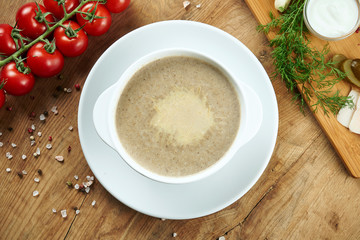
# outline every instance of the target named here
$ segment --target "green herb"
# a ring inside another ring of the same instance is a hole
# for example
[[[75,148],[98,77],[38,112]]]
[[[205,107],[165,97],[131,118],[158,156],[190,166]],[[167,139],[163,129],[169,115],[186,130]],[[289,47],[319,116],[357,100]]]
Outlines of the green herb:
[[[320,107],[326,116],[330,112],[335,114],[344,106],[353,104],[352,100],[346,96],[340,96],[338,91],[332,94],[332,87],[337,83],[347,76],[334,66],[334,62],[324,60],[329,51],[327,44],[321,51],[309,46],[310,41],[307,37],[308,32],[304,23],[303,10],[306,0],[297,0],[292,3],[285,12],[277,18],[270,12],[271,21],[267,24],[258,26],[258,30],[267,34],[271,31],[278,31],[274,39],[270,40],[270,45],[274,48],[272,55],[276,70],[271,77],[281,76],[287,87],[294,95],[293,100],[300,100],[300,109],[303,111],[306,104],[305,99],[310,102],[310,98],[315,100],[311,105],[315,113]]]
[[[67,181],[66,183],[68,186],[69,187],[73,187],[73,183],[71,181]]]

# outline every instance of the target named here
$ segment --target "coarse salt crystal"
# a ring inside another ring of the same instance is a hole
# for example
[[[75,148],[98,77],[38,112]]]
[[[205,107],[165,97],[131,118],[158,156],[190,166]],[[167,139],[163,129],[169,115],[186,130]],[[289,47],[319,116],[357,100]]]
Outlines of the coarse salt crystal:
[[[67,217],[67,213],[66,210],[61,210],[61,214],[63,218],[66,218]]]
[[[9,172],[7,173],[11,172],[11,169],[10,168],[6,168],[6,172]]]
[[[197,4],[196,7],[196,8],[200,8],[201,6],[201,4]]]
[[[85,182],[83,182],[83,185],[86,187],[90,187],[93,183],[93,181],[89,180],[91,181]]]
[[[34,178],[34,181],[37,183],[41,182],[40,181],[40,179],[38,178]]]
[[[91,204],[93,206],[95,206],[96,202],[94,199]]]
[[[219,240],[225,240],[225,238],[226,237],[222,236],[217,239]]]
[[[52,208],[52,212],[55,213],[57,212],[55,208]]]
[[[80,212],[80,210],[78,209],[74,212],[78,215]]]
[[[0,132],[0,136],[2,136],[2,132]]]
[[[95,176],[86,176],[86,180],[91,183],[90,184],[90,185],[87,186],[89,186],[92,184],[92,180],[93,182],[95,178],[93,177]]]
[[[58,113],[57,106],[53,106],[51,110],[56,116]]]
[[[39,157],[40,154],[40,148],[37,148],[36,153]]]
[[[64,157],[62,156],[55,156],[55,159],[60,162],[63,162],[64,161]]]
[[[7,151],[6,156],[9,160],[13,158],[13,157],[9,151],[8,153]]]
[[[32,140],[30,143],[31,146],[35,145],[36,141],[35,143],[35,140]]]
[[[24,160],[28,157],[27,156],[23,154],[22,157],[23,161]]]
[[[46,148],[50,150],[52,147],[52,145],[51,144],[47,144],[46,147]]]
[[[90,191],[90,187],[86,187],[85,190],[86,193],[89,193]]]
[[[27,175],[27,171],[26,170],[22,170],[22,174],[25,175]]]
[[[163,221],[167,220],[165,218],[161,218],[162,222]]]
[[[44,121],[46,118],[44,114],[41,114],[39,117],[40,121]]]
[[[39,193],[36,189],[33,193],[33,195],[34,197],[39,195]]]
[[[78,175],[74,175],[74,177],[77,181],[79,179]]]
[[[38,132],[37,134],[40,138],[42,136],[42,132]]]
[[[184,9],[185,9],[191,4],[190,1],[184,1],[183,4]]]
[[[32,124],[31,127],[32,130],[35,130],[36,129],[34,124]]]
[[[79,184],[75,184],[74,187],[77,191],[80,187]]]
[[[67,128],[71,131],[73,131],[73,126],[69,126],[69,128]]]
[[[66,92],[69,93],[73,92],[72,91],[72,89],[71,88],[67,88]]]
[[[0,142],[0,147],[4,146],[3,145],[3,142]]]
[[[177,235],[177,233],[175,231],[172,235],[172,237],[176,237]]]
[[[14,148],[18,146],[14,143],[11,143],[11,146]]]

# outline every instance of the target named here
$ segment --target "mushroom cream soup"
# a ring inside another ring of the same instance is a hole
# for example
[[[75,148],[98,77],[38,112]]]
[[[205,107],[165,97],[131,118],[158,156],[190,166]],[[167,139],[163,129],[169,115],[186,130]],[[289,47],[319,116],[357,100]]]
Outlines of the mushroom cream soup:
[[[148,64],[139,69],[128,82],[118,102],[116,113],[116,127],[119,138],[126,151],[135,161],[148,170],[160,175],[177,177],[194,174],[203,170],[214,164],[227,152],[234,140],[239,128],[240,118],[240,106],[238,96],[232,84],[223,72],[215,66],[197,58],[182,56],[172,56],[159,59]]]

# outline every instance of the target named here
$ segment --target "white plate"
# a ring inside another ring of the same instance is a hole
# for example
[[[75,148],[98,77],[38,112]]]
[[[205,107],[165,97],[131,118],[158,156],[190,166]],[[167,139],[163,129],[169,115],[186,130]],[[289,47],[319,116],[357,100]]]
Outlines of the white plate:
[[[128,206],[145,214],[160,218],[171,219],[188,219],[204,216],[218,211],[230,205],[244,195],[257,181],[266,167],[271,157],[276,141],[278,126],[278,110],[275,94],[268,76],[260,63],[256,58],[240,41],[223,31],[211,26],[198,22],[174,20],[154,23],[137,29],[121,38],[105,51],[93,67],[85,83],[79,103],[78,124],[81,145],[86,159],[91,169],[98,180],[113,196]],[[104,90],[116,82],[128,66],[141,57],[154,51],[166,48],[178,48],[196,49],[221,62],[237,76],[241,78],[244,72],[250,72],[253,77],[242,80],[254,89],[260,98],[263,105],[263,122],[258,134],[247,144],[241,148],[232,160],[216,174],[194,183],[174,185],[157,182],[149,179],[138,173],[126,164],[116,152],[102,141],[97,134],[92,121],[92,114],[95,101]]]

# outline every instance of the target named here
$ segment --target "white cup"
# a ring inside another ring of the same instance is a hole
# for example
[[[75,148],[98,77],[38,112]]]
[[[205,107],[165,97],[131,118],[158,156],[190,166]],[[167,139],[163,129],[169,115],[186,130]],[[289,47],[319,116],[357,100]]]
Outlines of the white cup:
[[[116,83],[108,88],[98,97],[93,110],[93,121],[98,134],[104,142],[117,151],[124,161],[135,170],[141,174],[151,179],[165,183],[177,184],[193,182],[204,178],[213,174],[229,162],[238,150],[255,136],[259,129],[262,122],[262,105],[255,91],[246,85],[239,79],[235,79],[227,69],[215,60],[203,54],[193,50],[181,49],[164,49],[149,54],[141,58],[128,67]],[[227,151],[216,163],[197,173],[190,175],[178,177],[164,176],[150,171],[139,164],[127,153],[121,142],[117,133],[115,117],[118,102],[123,91],[128,82],[138,70],[147,64],[161,58],[170,56],[185,56],[198,58],[211,64],[223,71],[233,85],[237,93],[240,104],[240,121],[239,128],[233,143]]]

